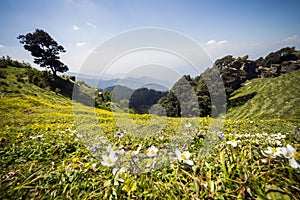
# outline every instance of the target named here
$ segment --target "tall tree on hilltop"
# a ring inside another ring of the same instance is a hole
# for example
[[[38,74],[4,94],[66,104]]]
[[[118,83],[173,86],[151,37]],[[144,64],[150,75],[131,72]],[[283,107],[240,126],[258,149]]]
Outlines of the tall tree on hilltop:
[[[63,46],[59,45],[48,33],[40,29],[36,29],[35,32],[26,34],[27,35],[20,35],[16,38],[20,40],[20,43],[24,44],[24,48],[28,51],[30,51],[32,56],[35,57],[33,62],[41,66],[39,67],[44,67],[50,69],[52,72],[54,77],[56,77],[57,72],[65,72],[69,70],[67,66],[58,59],[60,59],[59,54],[62,53],[66,52]]]

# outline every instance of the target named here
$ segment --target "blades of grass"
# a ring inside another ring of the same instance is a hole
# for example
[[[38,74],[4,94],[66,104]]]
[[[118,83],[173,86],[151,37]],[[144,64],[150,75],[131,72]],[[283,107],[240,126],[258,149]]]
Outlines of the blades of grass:
[[[227,180],[228,178],[228,174],[225,162],[225,157],[224,152],[223,150],[220,154],[220,161],[222,166],[223,174],[224,172],[224,177],[225,179],[223,180]]]

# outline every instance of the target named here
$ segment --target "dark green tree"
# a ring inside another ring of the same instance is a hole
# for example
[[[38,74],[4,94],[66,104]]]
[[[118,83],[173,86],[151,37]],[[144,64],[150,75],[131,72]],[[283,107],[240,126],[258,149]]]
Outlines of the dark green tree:
[[[296,54],[296,52],[295,47],[285,47],[275,52],[271,52],[270,54],[265,57],[263,64],[264,67],[268,67],[272,64],[280,64],[285,61],[294,60],[300,59],[299,58]]]
[[[140,88],[136,90],[135,90],[131,96],[129,100],[129,108],[134,110],[136,113],[143,114],[149,113],[149,109],[158,102],[159,99],[167,95],[167,92],[156,91],[156,90],[145,88]]]
[[[56,77],[57,72],[65,72],[69,70],[67,66],[58,59],[60,59],[59,54],[62,53],[66,52],[63,46],[59,45],[48,33],[40,29],[36,29],[35,32],[26,34],[27,35],[20,35],[16,38],[20,40],[20,43],[24,44],[24,48],[28,51],[32,53],[30,54],[34,57],[34,63],[35,63],[41,66],[39,67],[44,67],[50,69],[52,72],[54,77]]]
[[[176,96],[171,90],[167,95],[167,96],[162,97],[158,102],[165,110],[168,117],[181,117],[181,111],[180,104],[177,97]]]

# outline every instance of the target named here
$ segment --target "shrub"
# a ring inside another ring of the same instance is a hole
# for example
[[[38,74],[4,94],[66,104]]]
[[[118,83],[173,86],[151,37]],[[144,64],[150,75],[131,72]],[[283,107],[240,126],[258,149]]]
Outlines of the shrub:
[[[23,78],[25,77],[21,74],[16,74],[17,81],[23,83],[25,82]]]
[[[41,88],[45,88],[47,86],[47,82],[44,80],[42,80],[38,82],[37,86]]]
[[[7,75],[7,72],[3,70],[0,70],[0,78],[2,78],[6,79]]]
[[[3,59],[1,59],[0,62],[0,68],[7,68],[8,64],[8,61]]]
[[[61,91],[61,89],[57,88],[55,90],[56,95],[57,93],[58,95]]]

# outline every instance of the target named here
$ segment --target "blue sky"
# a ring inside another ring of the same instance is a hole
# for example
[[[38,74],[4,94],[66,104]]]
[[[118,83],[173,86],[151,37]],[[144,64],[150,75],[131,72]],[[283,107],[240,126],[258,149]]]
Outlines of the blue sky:
[[[156,27],[165,28],[177,31],[186,35],[201,45],[213,61],[229,54],[236,56],[249,55],[251,59],[256,59],[261,56],[265,56],[270,52],[286,46],[295,46],[300,49],[300,1],[279,0],[265,1],[254,0],[248,1],[236,1],[228,0],[224,1],[208,0],[191,1],[177,0],[118,0],[20,0],[0,0],[0,24],[1,28],[0,39],[0,55],[8,55],[15,59],[22,60],[32,63],[33,59],[28,52],[24,50],[22,46],[16,38],[20,34],[32,32],[37,28],[45,29],[59,44],[64,46],[67,52],[61,55],[62,61],[69,66],[70,71],[78,72],[82,64],[93,50],[103,42],[122,32],[138,28],[149,27]]]

